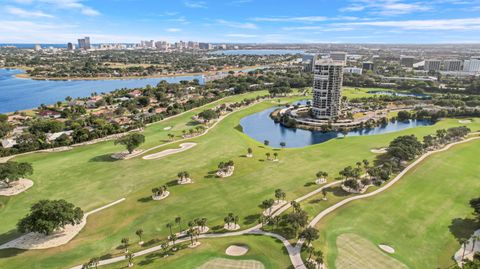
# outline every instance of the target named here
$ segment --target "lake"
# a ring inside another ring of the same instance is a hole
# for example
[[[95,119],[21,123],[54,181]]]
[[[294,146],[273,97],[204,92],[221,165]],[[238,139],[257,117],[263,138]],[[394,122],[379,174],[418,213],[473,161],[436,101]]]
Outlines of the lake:
[[[287,148],[298,148],[316,144],[322,143],[334,138],[343,137],[342,133],[336,132],[328,132],[312,131],[285,127],[279,123],[275,123],[269,116],[276,108],[271,108],[245,117],[241,119],[240,124],[243,128],[243,132],[254,139],[262,143],[266,140],[269,140],[270,144],[269,145],[273,147],[280,147],[280,142],[285,142]],[[386,125],[373,128],[354,131],[350,131],[346,136],[360,136],[381,134],[394,132],[410,128],[421,126],[428,126],[433,124],[433,122],[425,120],[412,120],[404,122],[390,122]]]
[[[266,50],[221,50],[212,52],[209,54],[224,55],[278,55],[297,54],[305,54],[305,51],[301,50],[270,50],[264,49]]]
[[[147,85],[157,85],[160,81],[165,80],[170,83],[177,83],[182,80],[189,80],[198,79],[202,85],[204,80],[202,75],[192,76],[162,77],[156,78],[134,79],[91,80],[74,80],[70,81],[62,80],[34,80],[26,78],[18,78],[14,75],[25,72],[17,69],[4,69],[0,68],[0,113],[11,112],[38,107],[41,104],[52,104],[58,101],[63,101],[67,96],[76,97],[86,97],[93,93],[109,92],[121,88],[134,88],[143,87]]]

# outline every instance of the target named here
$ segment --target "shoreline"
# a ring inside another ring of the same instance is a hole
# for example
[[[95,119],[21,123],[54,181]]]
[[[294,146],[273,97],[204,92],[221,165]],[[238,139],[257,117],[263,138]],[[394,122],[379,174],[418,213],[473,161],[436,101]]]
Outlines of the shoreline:
[[[113,77],[33,77],[26,73],[27,70],[31,70],[34,68],[21,66],[17,67],[0,67],[7,69],[18,69],[24,71],[25,73],[15,75],[16,78],[27,79],[42,81],[84,81],[107,80],[120,80],[141,79],[164,78],[177,77],[200,76],[214,75],[218,73],[227,73],[230,71],[240,71],[248,69],[256,69],[269,67],[264,65],[258,65],[256,66],[247,66],[239,68],[234,68],[222,70],[201,72],[188,73],[168,74],[164,74],[145,76],[135,76]]]

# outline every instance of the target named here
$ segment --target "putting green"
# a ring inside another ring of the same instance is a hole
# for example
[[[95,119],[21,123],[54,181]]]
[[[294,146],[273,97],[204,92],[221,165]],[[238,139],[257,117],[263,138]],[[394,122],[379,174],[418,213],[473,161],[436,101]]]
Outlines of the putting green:
[[[376,246],[367,240],[355,234],[342,234],[337,238],[336,242],[338,250],[338,256],[335,262],[336,269],[346,269],[369,268],[378,268],[401,269],[407,269],[408,267],[384,253]]]
[[[197,143],[197,147],[161,159],[147,161],[139,157],[127,160],[113,161],[108,156],[124,148],[114,145],[112,141],[77,148],[66,152],[34,154],[23,156],[17,160],[32,162],[35,171],[31,178],[36,184],[26,192],[14,197],[0,199],[0,244],[18,236],[14,224],[27,213],[32,203],[41,199],[66,199],[88,211],[123,197],[127,201],[90,216],[84,229],[68,245],[48,250],[34,251],[0,250],[0,268],[62,268],[83,263],[96,256],[104,257],[123,255],[118,247],[122,238],[128,237],[132,243],[131,251],[140,250],[135,232],[139,228],[144,230],[144,241],[164,240],[169,233],[166,223],[173,223],[175,232],[180,228],[174,223],[175,216],[181,216],[183,229],[194,218],[206,217],[213,232],[222,232],[223,218],[230,212],[239,215],[242,229],[256,225],[261,210],[258,205],[265,199],[273,198],[274,190],[281,187],[287,194],[287,201],[299,197],[317,188],[315,184],[309,184],[318,170],[325,170],[331,175],[336,175],[340,169],[363,159],[373,160],[375,156],[369,149],[384,147],[398,135],[415,134],[420,137],[434,133],[437,129],[459,126],[458,119],[447,119],[432,126],[420,127],[382,135],[334,139],[324,143],[303,148],[289,149],[274,149],[266,147],[236,129],[242,117],[276,105],[269,100],[229,115],[206,135],[185,141]],[[147,127],[144,133],[146,137],[145,149],[165,142],[169,133],[181,134],[181,130],[191,128],[193,124],[190,117],[206,108],[200,108],[177,117]],[[219,180],[213,175],[219,163],[231,159],[235,162],[235,175],[224,180]],[[170,196],[160,203],[149,200],[151,189],[165,184],[169,185]],[[174,185],[178,171],[188,171],[195,183],[182,186]],[[231,102],[266,93],[257,92],[228,98],[205,107],[212,107],[222,102]],[[267,153],[279,152],[279,162],[262,162]],[[243,158],[249,146],[254,150],[254,158]],[[176,147],[182,142],[159,148],[149,154]],[[475,130],[480,129],[480,121],[476,119],[468,126]],[[286,102],[292,102],[305,97],[282,98]],[[175,126],[170,131],[162,130],[168,126]],[[288,257],[280,251],[279,256]],[[261,261],[268,268],[267,262]]]
[[[459,248],[458,237],[463,235],[470,234],[477,228],[475,223],[472,219],[472,211],[468,203],[471,198],[478,197],[480,166],[476,165],[480,152],[480,141],[476,140],[465,144],[458,145],[445,152],[434,154],[410,171],[398,182],[388,190],[380,195],[363,200],[354,201],[339,209],[321,221],[317,226],[321,232],[321,238],[313,244],[326,251],[328,268],[339,268],[345,258],[337,241],[340,235],[353,233],[371,242],[375,246],[383,243],[395,247],[395,252],[392,256],[410,268],[446,268],[454,264],[451,258],[455,251]],[[374,268],[392,268],[379,266]]]
[[[206,239],[200,239],[201,245],[193,249],[188,248],[185,243],[184,248],[176,252],[169,252],[166,258],[160,251],[143,256],[134,258],[135,268],[150,269],[155,269],[159,268],[166,269],[189,268],[247,268],[286,269],[291,267],[289,258],[285,253],[286,251],[281,242],[271,237],[251,235],[245,235],[226,238]],[[225,249],[232,244],[243,245],[248,245],[250,251],[242,257],[232,257],[225,254]],[[106,269],[116,269],[125,268],[127,261],[123,261],[110,265],[100,267]]]

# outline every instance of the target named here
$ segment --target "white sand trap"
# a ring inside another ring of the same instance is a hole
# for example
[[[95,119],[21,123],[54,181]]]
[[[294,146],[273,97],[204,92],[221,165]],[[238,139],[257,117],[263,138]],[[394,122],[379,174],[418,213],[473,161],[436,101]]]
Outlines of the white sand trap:
[[[152,199],[157,201],[162,200],[166,198],[170,195],[170,192],[169,191],[165,191],[162,195],[158,196],[156,196],[152,195]]]
[[[160,158],[173,154],[179,153],[187,150],[197,145],[196,143],[188,142],[189,143],[184,143],[180,144],[180,148],[174,149],[170,149],[164,150],[160,152],[144,156],[143,159],[147,160],[151,160]]]
[[[260,262],[255,260],[234,260],[222,258],[216,258],[214,259],[209,261],[205,263],[196,269],[251,269],[265,269],[264,265]]]
[[[34,185],[34,181],[27,179],[20,179],[16,182],[13,182],[11,187],[6,187],[8,186],[0,182],[0,196],[13,196],[21,193],[25,191]]]
[[[172,126],[168,126],[168,127],[163,128],[163,130],[168,130],[172,129]]]
[[[371,149],[371,152],[375,154],[382,154],[387,153],[387,149],[385,148],[381,148],[377,149]]]
[[[238,224],[236,224],[230,223],[230,225],[226,224],[224,225],[224,229],[230,231],[235,231],[240,229],[240,225]]]
[[[231,245],[226,249],[225,253],[230,256],[242,256],[246,254],[249,250],[250,249],[246,246],[238,245]]]
[[[21,236],[0,246],[0,249],[14,248],[27,250],[32,249],[46,249],[55,247],[60,246],[66,244],[76,236],[82,229],[86,224],[88,216],[92,214],[100,211],[124,201],[125,197],[114,202],[84,214],[84,217],[81,223],[77,225],[67,225],[63,230],[47,236],[42,234],[36,233],[28,233]]]
[[[177,180],[177,184],[182,185],[189,184],[193,183],[193,180],[190,178],[186,178],[184,179],[179,179]]]
[[[192,243],[194,244],[189,244],[188,247],[191,248],[195,248],[201,245],[201,242],[197,242],[199,241]]]
[[[268,209],[264,210],[263,213],[264,216],[268,216],[270,215],[286,204],[288,203],[288,202],[284,200],[280,200],[280,201],[275,200],[275,202],[273,206]]]
[[[327,181],[327,179],[325,178],[319,178],[315,180],[315,184],[319,185],[321,184],[325,184]]]
[[[232,176],[235,168],[236,167],[232,166],[225,172],[226,171],[220,171],[220,170],[216,172],[216,176],[222,178],[224,178]]]
[[[467,124],[472,123],[472,120],[459,120],[459,123],[463,124]]]
[[[387,253],[391,254],[395,253],[395,249],[392,247],[387,245],[381,244],[377,246],[383,251]]]
[[[125,160],[136,156],[143,151],[139,150],[135,150],[130,154],[128,151],[124,151],[119,153],[115,153],[111,155],[111,158],[119,160]]]

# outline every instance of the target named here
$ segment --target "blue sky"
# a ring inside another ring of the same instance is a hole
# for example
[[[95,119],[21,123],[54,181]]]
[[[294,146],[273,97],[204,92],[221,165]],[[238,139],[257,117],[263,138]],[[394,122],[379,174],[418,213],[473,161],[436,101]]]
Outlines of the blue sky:
[[[87,35],[91,37],[93,43],[108,42],[138,42],[143,39],[175,41],[180,40],[193,40],[210,42],[277,43],[480,43],[480,0],[441,0],[419,1],[396,0],[256,0],[81,0],[0,0],[0,43],[59,43],[74,42],[77,38]]]

